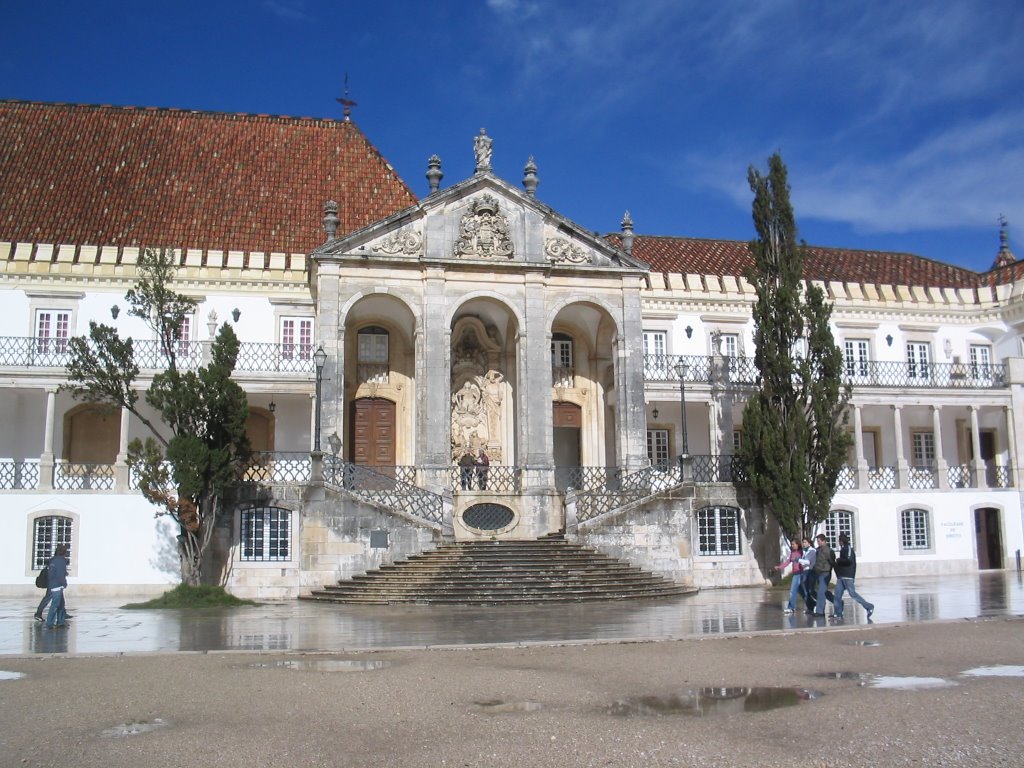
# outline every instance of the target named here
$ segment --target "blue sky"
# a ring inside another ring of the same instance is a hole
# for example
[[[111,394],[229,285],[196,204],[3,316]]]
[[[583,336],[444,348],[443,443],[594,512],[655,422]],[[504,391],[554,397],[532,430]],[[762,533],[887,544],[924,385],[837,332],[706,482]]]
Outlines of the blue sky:
[[[483,126],[494,139],[494,172],[518,185],[527,156],[534,155],[541,181],[537,197],[590,230],[613,232],[629,208],[638,233],[747,240],[753,236],[746,171],[778,149],[787,163],[800,236],[812,244],[910,252],[980,270],[988,269],[998,249],[998,215],[1008,217],[1011,249],[1024,259],[1024,3],[1014,0],[812,2],[795,0],[454,0],[353,2],[346,0],[181,0],[165,3],[0,0],[6,33],[0,51],[0,97],[339,118],[345,72],[356,107],[352,117],[418,195],[426,195],[426,160],[434,152],[442,157],[446,186],[473,172],[472,138]]]

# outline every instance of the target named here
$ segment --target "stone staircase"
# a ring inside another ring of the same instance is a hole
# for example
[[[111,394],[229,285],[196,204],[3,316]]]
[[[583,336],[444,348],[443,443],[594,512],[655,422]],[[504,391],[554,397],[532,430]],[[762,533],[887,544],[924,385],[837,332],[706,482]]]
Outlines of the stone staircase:
[[[694,590],[595,551],[567,542],[558,535],[531,541],[472,541],[449,544],[312,592],[302,598],[320,601],[359,604],[413,603],[418,604],[527,604],[673,597],[690,593]]]

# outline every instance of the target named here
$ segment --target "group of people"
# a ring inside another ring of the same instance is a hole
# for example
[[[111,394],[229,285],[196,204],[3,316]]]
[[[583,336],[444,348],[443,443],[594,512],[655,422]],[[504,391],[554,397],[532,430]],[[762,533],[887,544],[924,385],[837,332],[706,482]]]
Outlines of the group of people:
[[[846,592],[864,608],[869,620],[874,612],[874,605],[859,595],[855,588],[856,568],[856,554],[847,534],[843,533],[839,535],[839,549],[838,554],[829,547],[827,537],[821,533],[816,538],[816,546],[806,537],[790,541],[790,554],[775,568],[781,572],[790,567],[792,576],[789,598],[785,611],[789,615],[796,611],[798,594],[803,599],[808,615],[825,616],[826,602],[833,602],[833,617],[838,621],[842,621],[844,616],[843,599]],[[834,570],[837,585],[833,594],[829,588]]]
[[[55,547],[53,556],[48,560],[45,568],[46,578],[46,591],[37,608],[34,615],[35,620],[41,622],[45,621],[47,628],[62,627],[71,616],[66,611],[65,591],[67,586],[67,576],[69,564],[67,546],[60,544]],[[49,604],[49,610],[44,621],[43,612]]]
[[[487,490],[489,469],[489,458],[484,449],[480,448],[475,458],[470,450],[465,451],[458,462],[460,469],[460,483],[462,490],[472,490],[475,476],[477,490]]]

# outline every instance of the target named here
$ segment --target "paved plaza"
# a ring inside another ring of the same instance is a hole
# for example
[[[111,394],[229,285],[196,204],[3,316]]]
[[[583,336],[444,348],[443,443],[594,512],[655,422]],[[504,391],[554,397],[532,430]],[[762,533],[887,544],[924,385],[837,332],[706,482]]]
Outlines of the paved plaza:
[[[674,600],[560,604],[547,606],[479,607],[413,606],[354,606],[295,601],[229,609],[189,611],[121,609],[131,598],[78,598],[72,584],[67,596],[73,618],[64,629],[47,630],[32,619],[35,599],[0,598],[0,655],[208,652],[213,651],[341,651],[474,646],[581,643],[677,639],[713,635],[858,626],[868,623],[862,607],[847,599],[843,625],[801,614],[783,615],[786,594],[779,589],[751,588],[709,590]],[[871,620],[875,625],[966,618],[1024,616],[1024,580],[1016,570],[930,577],[898,577],[856,580],[860,593],[877,606]]]

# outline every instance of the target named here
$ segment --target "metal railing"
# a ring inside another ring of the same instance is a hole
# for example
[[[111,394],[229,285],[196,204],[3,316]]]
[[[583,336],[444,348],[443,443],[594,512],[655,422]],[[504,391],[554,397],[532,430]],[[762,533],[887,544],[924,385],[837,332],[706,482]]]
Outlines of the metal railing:
[[[315,367],[311,345],[266,343],[260,342],[241,342],[235,370],[246,372],[269,372],[314,373]]]
[[[719,483],[729,483],[744,484],[749,480],[742,462],[739,458],[733,455],[703,455],[697,454],[690,457],[693,477],[693,481],[700,484]]]
[[[964,464],[960,465],[952,465],[947,468],[947,479],[948,483],[951,488],[967,488],[972,486],[970,469],[968,465]]]
[[[852,490],[856,488],[857,482],[855,469],[849,465],[845,465],[840,468],[836,481],[836,486],[838,490]]]
[[[621,478],[623,471],[620,467],[587,466],[555,466],[555,486],[559,491],[564,492],[570,489],[581,491],[602,488],[616,490],[621,487]]]
[[[456,465],[451,467],[449,473],[450,486],[453,491],[466,490],[482,490],[507,493],[521,491],[522,485],[522,471],[520,467],[497,465],[492,464],[486,467],[474,466],[463,467]]]
[[[53,477],[53,485],[56,490],[113,490],[115,483],[115,466],[110,464],[95,464],[73,463],[59,461],[54,464]]]
[[[679,486],[683,481],[681,464],[676,462],[657,464],[626,475],[621,476],[619,489],[606,488],[594,489],[576,494],[576,516],[578,522],[583,522],[600,516],[615,509],[663,491]]]
[[[416,519],[439,525],[443,522],[443,501],[441,496],[391,476],[377,472],[367,467],[340,460],[333,456],[324,456],[324,482],[365,500],[403,512]]]
[[[875,466],[868,468],[868,484],[870,489],[875,490],[889,490],[896,489],[897,485],[897,471],[895,466]]]
[[[39,488],[39,459],[24,460],[0,459],[0,489],[7,490],[27,490]]]
[[[254,452],[247,463],[241,469],[241,481],[249,483],[286,484],[309,483],[312,477],[312,461],[310,452]]]
[[[1007,488],[1012,487],[1012,474],[1009,467],[990,464],[986,464],[986,481],[989,488]]]
[[[916,490],[933,489],[938,487],[938,471],[934,466],[911,466],[908,471],[908,488]]]

